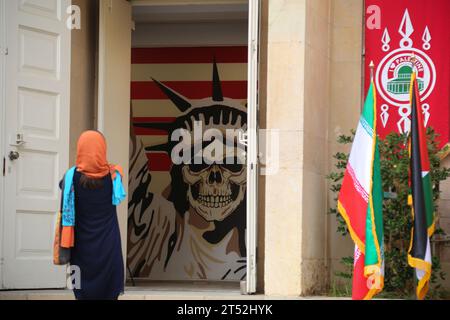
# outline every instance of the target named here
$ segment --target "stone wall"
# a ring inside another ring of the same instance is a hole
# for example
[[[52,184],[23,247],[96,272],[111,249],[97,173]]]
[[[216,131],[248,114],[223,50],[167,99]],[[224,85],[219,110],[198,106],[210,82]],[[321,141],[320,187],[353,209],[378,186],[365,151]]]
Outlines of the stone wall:
[[[326,286],[328,279],[328,274],[326,266],[326,233],[327,189],[326,176],[328,172],[328,151],[327,147],[330,116],[330,71],[331,15],[332,1],[322,1],[308,0],[306,11],[306,38],[304,76],[305,95],[304,99],[303,150],[302,230],[302,273],[301,282],[302,295],[308,295],[322,293]]]
[[[264,287],[266,295],[288,295],[293,296],[301,294],[302,231],[301,211],[302,206],[303,158],[303,121],[304,97],[305,31],[305,19],[307,4],[307,0],[288,0],[284,1],[268,1],[267,44],[266,62],[265,73],[260,76],[266,78],[266,89],[263,93],[265,102],[265,125],[267,129],[280,129],[280,167],[277,174],[265,177],[264,191],[265,197],[259,202],[264,201],[265,216],[264,277]]]
[[[264,120],[266,128],[280,130],[280,167],[277,174],[265,177],[264,194],[265,220],[264,277],[265,293],[269,295],[306,295],[323,291],[328,277],[326,270],[326,181],[328,152],[327,148],[329,119],[330,67],[330,1],[298,0],[269,1],[268,7],[267,66],[263,75],[266,79]]]

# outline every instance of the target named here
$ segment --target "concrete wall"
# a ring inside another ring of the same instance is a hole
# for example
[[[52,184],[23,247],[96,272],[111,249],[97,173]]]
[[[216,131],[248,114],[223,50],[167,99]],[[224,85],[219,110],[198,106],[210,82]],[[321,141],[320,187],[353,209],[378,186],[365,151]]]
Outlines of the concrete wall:
[[[96,61],[98,17],[98,2],[94,0],[72,0],[73,5],[78,5],[81,9],[81,30],[72,30],[72,50],[71,73],[71,95],[70,118],[70,164],[74,165],[76,154],[76,146],[79,135],[86,130],[95,128],[95,113],[96,99],[95,95],[96,87]]]
[[[329,119],[330,123],[328,135],[329,144],[328,151],[328,172],[334,170],[334,161],[331,157],[338,151],[348,152],[349,146],[344,149],[335,141],[340,134],[349,134],[350,130],[356,127],[360,115],[362,98],[362,76],[363,0],[333,0],[331,23],[332,30],[331,47],[331,67],[330,74],[331,78]],[[347,256],[352,256],[354,247],[350,237],[343,237],[337,233],[337,224],[335,215],[328,215],[327,220],[328,247],[327,252],[331,287],[341,280],[335,277],[336,271],[342,271],[341,258]],[[334,195],[329,192],[328,206],[335,206]]]

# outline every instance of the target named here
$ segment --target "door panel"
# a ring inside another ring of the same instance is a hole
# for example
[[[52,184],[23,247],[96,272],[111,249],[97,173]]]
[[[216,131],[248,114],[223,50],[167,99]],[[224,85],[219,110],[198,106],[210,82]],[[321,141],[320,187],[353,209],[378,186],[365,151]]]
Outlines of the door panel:
[[[19,5],[22,12],[26,12],[31,14],[55,19],[56,20],[61,20],[61,2],[57,0],[19,0]]]
[[[52,248],[56,214],[59,208],[59,192],[58,183],[68,166],[69,142],[69,125],[71,33],[65,22],[65,11],[70,4],[70,0],[22,0],[20,1],[6,1],[6,26],[8,54],[6,61],[6,103],[5,149],[6,163],[3,248],[4,254],[3,287],[8,289],[61,288],[66,286],[65,268],[52,265]],[[8,159],[11,152],[16,153],[18,159]]]

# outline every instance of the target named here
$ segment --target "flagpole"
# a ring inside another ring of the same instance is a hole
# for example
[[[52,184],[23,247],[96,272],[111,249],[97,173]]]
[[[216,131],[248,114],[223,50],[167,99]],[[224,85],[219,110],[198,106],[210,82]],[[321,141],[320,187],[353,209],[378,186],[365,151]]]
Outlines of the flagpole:
[[[373,60],[372,60],[369,65],[370,71],[370,79],[372,83],[374,80],[374,68],[375,66]]]
[[[411,52],[411,59],[410,59],[412,71],[411,76],[412,78],[412,75],[415,71],[415,63],[417,60],[414,52]],[[411,127],[406,137],[405,138],[405,147],[408,144],[409,134],[410,136]],[[410,109],[412,107],[410,104]],[[409,111],[411,112],[412,115],[412,110]]]
[[[412,73],[414,73],[415,63],[417,60],[414,52],[411,53],[411,58],[410,62],[411,60],[412,69]]]
[[[411,67],[412,69],[411,78],[414,73],[416,59],[415,54],[416,53],[412,52],[410,62],[411,60]],[[412,273],[413,279],[413,285],[414,283],[416,287],[417,285],[416,271],[414,269]],[[412,124],[411,123],[410,131],[407,138],[407,142],[404,144],[408,143],[409,136],[411,133],[412,128]],[[410,101],[410,102],[411,116],[412,114],[412,101]],[[415,300],[419,300],[416,294],[415,295]],[[410,88],[411,90],[414,88]],[[410,204],[413,205],[413,203]],[[411,85],[412,87],[412,84]]]

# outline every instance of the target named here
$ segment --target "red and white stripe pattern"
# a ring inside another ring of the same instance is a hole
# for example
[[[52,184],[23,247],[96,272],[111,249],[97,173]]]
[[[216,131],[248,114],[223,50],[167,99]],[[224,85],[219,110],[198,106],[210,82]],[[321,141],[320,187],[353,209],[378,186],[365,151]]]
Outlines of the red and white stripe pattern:
[[[212,87],[213,61],[217,61],[224,96],[228,98],[245,101],[247,97],[247,47],[243,46],[229,47],[143,48],[132,48],[132,76],[131,91],[133,123],[171,123],[179,116],[180,112],[154,82],[152,78],[161,82],[170,88],[193,102],[212,96]],[[146,147],[167,143],[168,138],[168,131],[159,129],[139,128],[134,125],[134,132]],[[149,170],[154,174],[169,172],[172,164],[169,155],[164,152],[152,152],[147,154],[149,161]]]

